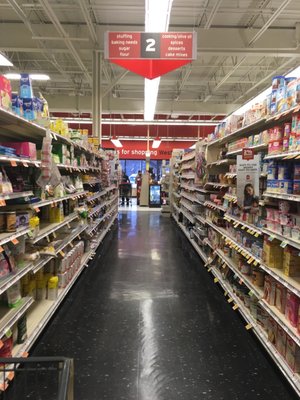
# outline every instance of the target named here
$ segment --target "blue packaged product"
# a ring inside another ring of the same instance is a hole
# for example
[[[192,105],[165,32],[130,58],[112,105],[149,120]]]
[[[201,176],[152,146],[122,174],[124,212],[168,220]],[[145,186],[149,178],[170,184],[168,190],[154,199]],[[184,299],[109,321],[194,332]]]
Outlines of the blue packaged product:
[[[272,90],[280,88],[285,86],[286,84],[285,77],[283,76],[276,76],[272,78]]]
[[[279,180],[279,192],[282,194],[292,194],[293,192],[293,180]]]
[[[290,82],[291,82],[297,79],[296,77],[285,77],[285,80],[287,86]]]
[[[21,74],[20,83],[20,96],[22,99],[24,98],[28,99],[33,97],[33,93],[31,81],[29,74]]]
[[[12,109],[13,113],[14,113],[19,116],[22,116],[23,112],[22,111],[22,103],[23,103],[21,99],[17,93],[12,93]]]
[[[278,163],[276,161],[272,160],[268,162],[267,173],[268,180],[270,180],[277,179],[278,175]]]
[[[23,114],[24,118],[30,121],[36,120],[35,119],[35,114],[34,107],[34,103],[32,98],[26,99],[28,98],[23,98]]]

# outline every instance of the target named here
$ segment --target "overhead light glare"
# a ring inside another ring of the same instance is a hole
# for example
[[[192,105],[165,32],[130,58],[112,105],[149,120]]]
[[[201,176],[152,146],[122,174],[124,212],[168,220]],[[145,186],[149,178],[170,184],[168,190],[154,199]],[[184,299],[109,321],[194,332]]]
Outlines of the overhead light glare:
[[[123,146],[119,139],[118,139],[115,137],[114,136],[111,140],[111,142],[116,146],[114,147],[120,148],[124,147]]]
[[[146,79],[145,78],[144,89],[144,120],[147,121],[152,121],[154,118],[157,100],[160,81],[160,78],[156,78],[152,80]]]
[[[5,77],[10,80],[19,80],[21,77],[22,76],[18,73],[8,73],[3,75],[5,76]]]
[[[153,140],[152,147],[153,148],[155,149],[159,147],[161,143],[161,139],[159,138],[157,138]]]
[[[6,56],[3,55],[5,54],[0,53],[0,66],[13,66],[13,65]]]
[[[196,143],[194,144],[193,145],[188,148],[190,149],[195,149],[196,147]]]
[[[50,77],[48,75],[44,74],[29,74],[29,77],[33,80],[46,81],[50,80]],[[20,80],[21,76],[21,74],[19,73],[8,73],[4,75],[7,79],[12,80]]]
[[[48,75],[44,74],[31,74],[29,75],[32,80],[46,81],[50,80],[50,77]]]

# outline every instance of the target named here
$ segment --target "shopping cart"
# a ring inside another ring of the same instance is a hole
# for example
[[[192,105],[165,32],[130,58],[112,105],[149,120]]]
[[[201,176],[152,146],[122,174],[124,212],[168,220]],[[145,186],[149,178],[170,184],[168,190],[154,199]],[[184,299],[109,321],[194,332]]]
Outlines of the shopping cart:
[[[132,188],[130,183],[121,183],[119,186],[119,193],[120,201],[120,205],[131,205],[132,203],[131,199],[132,195]]]
[[[0,358],[0,400],[19,400],[23,399],[36,400],[74,400],[74,373],[73,360],[62,357],[31,357],[27,358]]]

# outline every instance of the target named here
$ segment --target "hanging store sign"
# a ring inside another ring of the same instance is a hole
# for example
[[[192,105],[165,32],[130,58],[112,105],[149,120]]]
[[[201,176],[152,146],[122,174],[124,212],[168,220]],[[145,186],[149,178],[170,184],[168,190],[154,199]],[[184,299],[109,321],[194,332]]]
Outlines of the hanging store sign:
[[[249,212],[254,209],[258,209],[259,197],[259,190],[260,168],[259,156],[251,154],[247,152],[243,152],[243,155],[237,156],[237,200],[238,204],[244,211]]]
[[[197,37],[195,32],[164,32],[160,33],[138,32],[106,32],[105,37],[105,58],[131,71],[149,79],[153,79],[189,63],[193,60],[197,58]]]

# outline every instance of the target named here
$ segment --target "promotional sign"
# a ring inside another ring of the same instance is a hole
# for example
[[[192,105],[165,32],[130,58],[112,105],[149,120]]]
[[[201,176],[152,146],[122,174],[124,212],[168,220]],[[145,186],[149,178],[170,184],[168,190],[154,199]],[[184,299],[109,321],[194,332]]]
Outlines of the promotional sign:
[[[197,46],[196,42],[197,36],[195,32],[164,32],[160,33],[138,32],[105,32],[105,58],[131,71],[149,79],[153,79],[189,63],[193,60],[197,58]]]
[[[120,159],[129,159],[144,160],[146,159],[147,145],[147,141],[129,141],[121,140],[123,147],[121,148],[117,148],[118,155]],[[188,148],[195,142],[162,141],[160,147],[153,150],[150,141],[150,160],[167,160],[171,158],[172,153],[173,149]],[[103,140],[102,143],[103,148],[114,148],[112,142],[108,140]]]
[[[237,156],[237,199],[238,205],[246,211],[252,208],[257,208],[259,200],[259,188],[260,168],[259,155],[253,155],[253,158],[249,158],[250,153],[245,152],[246,159],[241,156]]]

